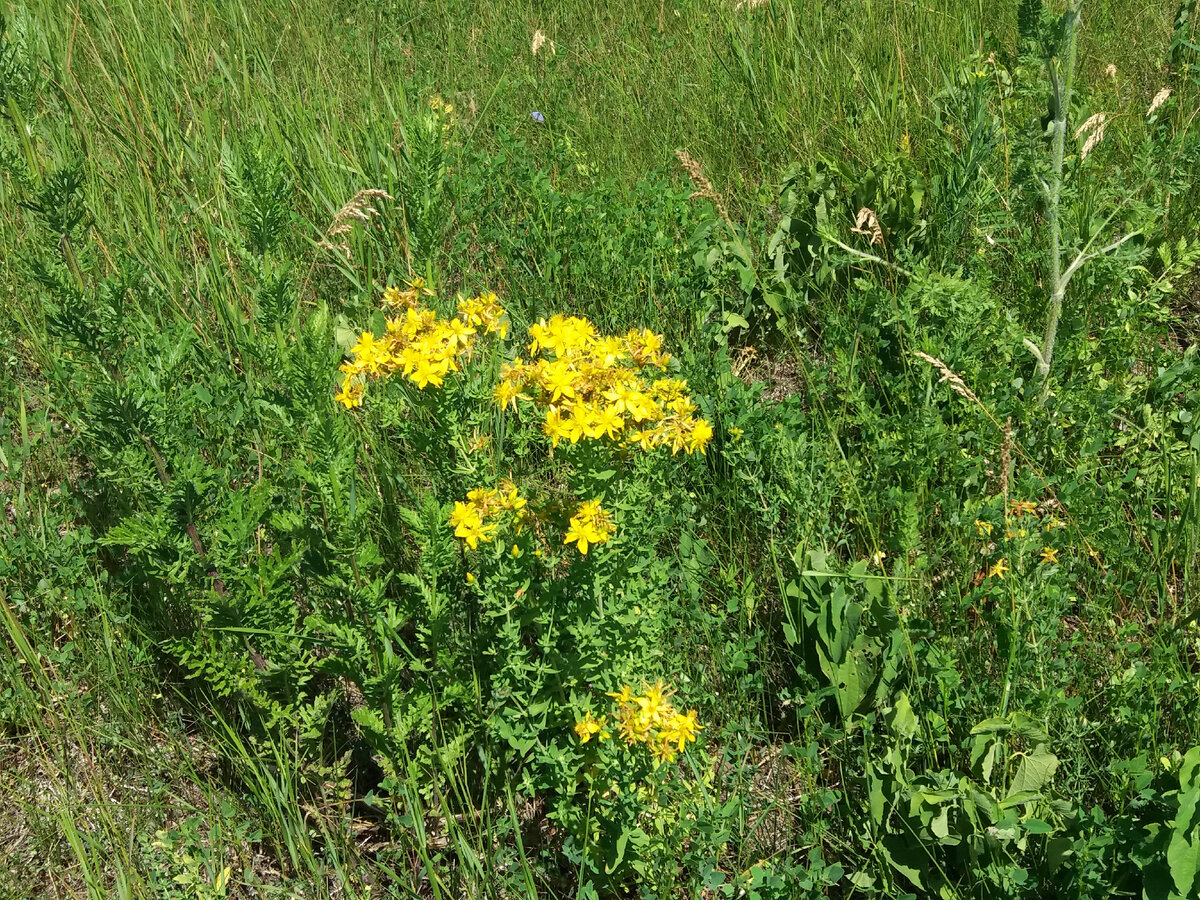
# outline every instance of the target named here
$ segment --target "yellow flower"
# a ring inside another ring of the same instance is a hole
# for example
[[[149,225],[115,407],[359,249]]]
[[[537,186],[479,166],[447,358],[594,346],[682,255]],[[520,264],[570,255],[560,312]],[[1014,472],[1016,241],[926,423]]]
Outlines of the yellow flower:
[[[551,394],[551,403],[558,402],[562,397],[571,398],[576,397],[575,386],[575,381],[578,375],[568,364],[562,362],[546,367],[542,375],[542,387]]]
[[[455,318],[448,321],[446,332],[446,342],[452,348],[456,346],[460,346],[464,348],[468,347],[470,343],[470,337],[476,333],[476,329],[460,319]]]
[[[644,695],[634,700],[642,710],[644,714],[652,718],[656,717],[663,706],[668,695],[660,678],[653,686],[644,685]]]
[[[477,521],[470,521],[459,525],[454,534],[465,541],[469,548],[473,550],[477,548],[479,542],[490,543],[494,538],[497,526],[493,524],[487,524]]]
[[[604,434],[610,439],[616,439],[618,434],[624,427],[624,420],[612,406],[605,406],[599,410],[594,421],[595,430],[600,434]]]
[[[627,438],[630,443],[638,445],[644,450],[649,450],[653,449],[656,443],[656,434],[654,430],[650,429],[644,429],[628,433]]]
[[[577,443],[583,437],[595,437],[595,418],[594,411],[585,404],[580,404],[571,408],[571,414],[570,418],[563,420],[565,431],[572,444]]]
[[[988,522],[977,519],[973,522],[980,538],[985,538],[991,535],[993,528],[992,524]]]
[[[342,390],[335,396],[335,400],[340,403],[347,409],[355,408],[361,405],[364,392],[364,384],[352,376],[348,374],[343,382]]]
[[[704,419],[695,420],[688,442],[687,452],[691,453],[698,450],[704,455],[706,446],[713,435],[713,430],[710,424]]]
[[[683,422],[676,419],[670,419],[661,426],[660,433],[663,443],[669,443],[673,457],[688,445],[689,437],[686,432],[686,427]]]
[[[609,692],[605,695],[614,699],[619,703],[626,704],[632,702],[633,696],[632,689],[627,685],[622,685],[620,692]]]
[[[1010,511],[1018,516],[1035,513],[1037,504],[1032,501],[1020,500],[1022,501],[1016,501],[1011,504]]]
[[[511,514],[510,524],[515,524],[519,534],[525,514],[526,500],[520,496],[516,487],[510,481],[502,481],[501,489],[480,487],[469,491],[466,502],[456,501],[448,520],[455,531],[455,536],[465,541],[471,549],[476,549],[479,542],[488,543],[494,540],[500,525],[495,519]]]
[[[591,500],[581,504],[574,516],[570,519],[568,531],[564,539],[565,544],[574,543],[581,554],[586,556],[589,546],[605,543],[616,530],[609,512],[603,509],[599,500]]]
[[[383,305],[393,308],[399,307],[403,302],[401,291],[394,286],[389,285],[384,290],[382,299]]]
[[[381,363],[388,354],[386,346],[376,340],[372,332],[362,332],[358,341],[351,351],[355,358],[355,365],[362,371],[366,371],[374,374],[378,373]]]
[[[439,366],[427,358],[421,358],[417,362],[413,371],[409,377],[422,391],[430,384],[441,387],[444,373],[439,371]]]
[[[560,440],[569,435],[569,428],[562,418],[558,409],[552,406],[547,412],[545,420],[543,424],[543,431],[550,439],[553,447],[557,447]]]
[[[1009,570],[1008,564],[1006,558],[1000,558],[991,568],[988,573],[988,577],[995,577],[1004,579]]]
[[[735,440],[741,438],[744,434],[744,430],[735,426],[728,429],[728,434]]]
[[[696,741],[696,734],[704,728],[698,722],[698,712],[693,709],[685,715],[676,712],[664,726],[660,733],[661,737],[675,746],[678,751],[683,751],[686,743]]]
[[[563,542],[567,544],[576,543],[577,548],[582,555],[586,556],[590,545],[602,543],[606,538],[591,524],[577,522],[573,519]]]
[[[498,406],[504,408],[511,405],[515,411],[516,408],[516,401],[520,394],[520,384],[507,380],[501,380],[496,386],[493,392],[493,396]]]
[[[1056,548],[1044,547],[1040,554],[1042,562],[1046,564],[1054,564],[1058,562],[1057,557],[1059,550]]]
[[[577,721],[574,730],[581,743],[588,743],[593,736],[597,736],[600,741],[608,740],[610,736],[604,727],[607,717],[596,720],[589,710],[582,719]]]
[[[642,695],[635,695],[628,685],[623,685],[620,691],[606,694],[617,703],[616,717],[621,738],[630,746],[639,743],[645,744],[658,763],[671,762],[687,743],[695,741],[697,733],[702,729],[695,709],[683,715],[669,700],[671,693],[659,680],[654,685],[644,684]]]
[[[421,296],[434,294],[420,277],[413,277],[404,289],[389,285],[383,292],[383,306],[398,313],[386,319],[386,333],[378,340],[370,331],[362,333],[351,352],[354,359],[338,367],[346,374],[387,377],[397,370],[423,390],[430,385],[441,386],[448,373],[460,371],[460,358],[470,357],[473,352],[478,324],[488,333],[498,332],[503,336],[507,329],[506,314],[493,293],[460,302],[461,318],[440,319],[435,311],[420,305]],[[349,408],[354,398],[352,392],[343,391],[338,400]],[[506,397],[505,402],[515,402],[515,397]]]
[[[525,507],[527,503],[525,499],[519,496],[517,487],[508,481],[502,481],[498,497],[498,501],[500,508],[508,511],[519,511]]]

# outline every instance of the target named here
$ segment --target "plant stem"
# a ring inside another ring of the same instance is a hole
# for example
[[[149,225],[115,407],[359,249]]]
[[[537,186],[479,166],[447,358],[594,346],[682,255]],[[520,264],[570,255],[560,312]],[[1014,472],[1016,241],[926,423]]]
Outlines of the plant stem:
[[[1037,363],[1037,373],[1040,383],[1040,403],[1045,404],[1049,389],[1049,376],[1062,304],[1069,276],[1063,277],[1061,260],[1061,236],[1059,216],[1065,137],[1071,99],[1082,0],[1075,0],[1065,14],[1064,31],[1067,45],[1065,62],[1052,59],[1047,61],[1051,76],[1055,117],[1053,121],[1053,153],[1051,178],[1047,190],[1048,209],[1047,214],[1050,233],[1049,263],[1051,287],[1050,305],[1045,332]],[[1058,77],[1060,63],[1062,79]]]

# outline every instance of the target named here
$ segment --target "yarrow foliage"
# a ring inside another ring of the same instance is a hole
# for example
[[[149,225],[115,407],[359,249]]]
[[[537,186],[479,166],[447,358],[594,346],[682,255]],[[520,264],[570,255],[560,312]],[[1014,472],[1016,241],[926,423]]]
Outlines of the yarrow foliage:
[[[669,446],[672,453],[703,451],[714,433],[709,422],[694,415],[698,409],[687,393],[687,382],[679,379],[649,377],[649,370],[664,370],[671,359],[663,350],[663,337],[647,329],[631,329],[624,337],[598,335],[593,324],[583,317],[556,315],[530,327],[529,362],[518,359],[503,368],[494,395],[498,405],[517,410],[522,400],[544,411],[543,431],[556,448],[563,439],[574,445],[582,439],[605,439],[622,447],[637,445],[646,450]]]

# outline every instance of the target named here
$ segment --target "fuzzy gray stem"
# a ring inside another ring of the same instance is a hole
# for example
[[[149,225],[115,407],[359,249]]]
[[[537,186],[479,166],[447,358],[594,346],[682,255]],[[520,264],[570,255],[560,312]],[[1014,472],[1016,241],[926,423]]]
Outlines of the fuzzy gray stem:
[[[1051,289],[1050,304],[1040,355],[1037,365],[1037,375],[1040,382],[1040,403],[1045,404],[1049,390],[1049,374],[1052,362],[1057,329],[1068,279],[1063,277],[1061,255],[1061,230],[1059,218],[1065,138],[1076,58],[1078,30],[1082,0],[1076,0],[1067,12],[1066,31],[1067,49],[1061,81],[1055,68],[1059,63],[1056,59],[1048,61],[1051,72],[1055,117],[1053,121],[1053,150],[1051,180],[1049,184],[1047,217],[1050,234],[1049,267]]]

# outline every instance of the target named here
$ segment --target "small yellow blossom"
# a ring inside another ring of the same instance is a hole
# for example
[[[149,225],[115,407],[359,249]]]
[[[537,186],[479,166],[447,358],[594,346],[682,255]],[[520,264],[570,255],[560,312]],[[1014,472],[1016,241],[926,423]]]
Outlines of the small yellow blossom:
[[[691,453],[698,450],[704,455],[706,446],[713,435],[713,430],[710,424],[704,419],[698,419],[693,422],[690,434],[688,438],[687,451]]]
[[[1019,516],[1028,514],[1033,515],[1036,511],[1036,505],[1033,501],[1021,500],[1012,502],[1010,508],[1010,512]]]
[[[973,523],[980,538],[985,538],[990,536],[994,526],[990,523],[982,520],[976,519]]]
[[[583,718],[576,723],[574,730],[581,743],[588,743],[593,736],[597,736],[600,741],[609,740],[610,734],[603,728],[608,718],[605,716],[598,720],[593,717],[592,713],[588,711]]]
[[[1041,552],[1040,556],[1043,563],[1048,564],[1054,564],[1058,562],[1057,557],[1059,550],[1056,548],[1044,547]]]
[[[599,500],[590,500],[581,504],[569,523],[569,527],[563,542],[569,544],[574,543],[581,554],[586,556],[589,546],[606,543],[616,529],[609,512],[602,507]]]
[[[363,383],[352,376],[347,375],[343,382],[342,391],[335,396],[335,400],[340,403],[347,409],[355,408],[361,405],[364,389]]]
[[[1006,558],[1000,558],[991,568],[988,573],[988,577],[996,577],[1003,580],[1009,571],[1009,567]]]
[[[554,448],[564,439],[575,445],[583,440],[608,440],[624,448],[635,446],[648,450],[669,446],[671,453],[704,451],[713,434],[711,424],[694,416],[698,408],[687,395],[687,383],[678,379],[647,379],[649,369],[666,367],[670,357],[662,351],[663,337],[647,329],[633,329],[623,336],[599,335],[588,319],[559,314],[530,326],[529,362],[518,359],[502,368],[493,396],[499,406],[516,408],[522,399],[544,410],[543,431]]]

